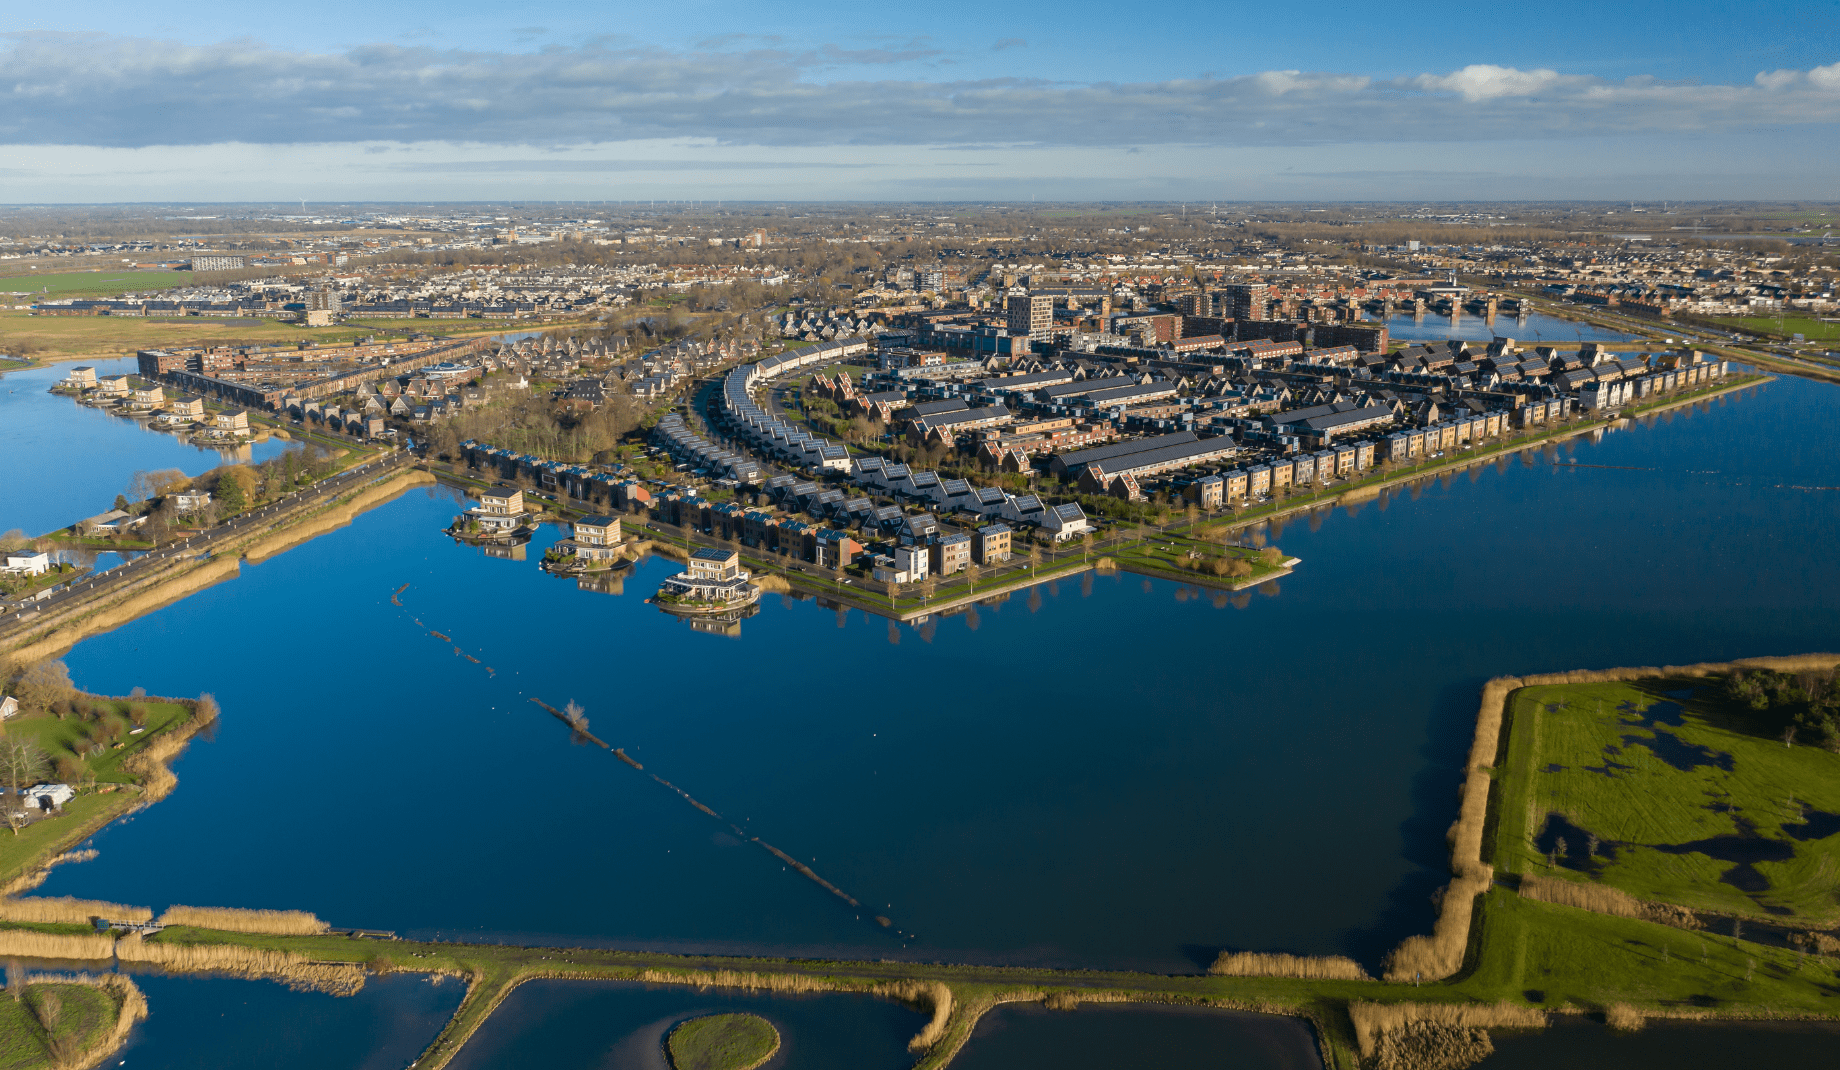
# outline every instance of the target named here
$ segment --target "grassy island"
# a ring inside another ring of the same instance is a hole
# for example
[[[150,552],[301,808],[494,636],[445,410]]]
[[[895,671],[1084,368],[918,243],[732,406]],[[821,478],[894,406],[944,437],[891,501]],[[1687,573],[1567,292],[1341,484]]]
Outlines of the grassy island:
[[[772,1024],[757,1015],[738,1013],[697,1017],[684,1022],[673,1029],[667,1038],[666,1047],[673,1070],[752,1070],[771,1059],[781,1046],[779,1034]]]

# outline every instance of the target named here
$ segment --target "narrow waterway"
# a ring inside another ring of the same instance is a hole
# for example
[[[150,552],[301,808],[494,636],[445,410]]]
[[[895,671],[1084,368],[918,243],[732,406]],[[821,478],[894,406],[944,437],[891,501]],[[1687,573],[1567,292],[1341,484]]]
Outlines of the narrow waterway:
[[[0,531],[19,529],[32,536],[42,535],[110,509],[116,496],[125,492],[135,471],[177,468],[193,477],[222,464],[259,462],[283,452],[290,444],[277,438],[228,450],[208,449],[187,444],[171,433],[152,429],[148,423],[83,406],[70,397],[47,393],[48,388],[69,375],[72,362],[0,374],[0,456],[5,457],[5,479],[0,485]],[[134,373],[137,363],[132,358],[91,363],[99,376]]]
[[[1420,341],[1462,340],[1487,342],[1493,337],[1508,337],[1525,346],[1549,345],[1575,350],[1581,342],[1615,342],[1634,341],[1636,336],[1584,323],[1536,313],[1523,317],[1499,312],[1492,323],[1484,316],[1468,312],[1453,316],[1428,312],[1420,318],[1407,311],[1384,318],[1391,340]]]
[[[1117,1004],[1085,1004],[1071,1011],[1048,1010],[1037,1002],[1002,1005],[982,1016],[967,1046],[952,1063],[953,1070],[1114,1070],[1125,1067],[1181,1067],[1190,1070],[1319,1070],[1323,1063],[1311,1027],[1301,1019],[1232,1011],[1164,1006]]]

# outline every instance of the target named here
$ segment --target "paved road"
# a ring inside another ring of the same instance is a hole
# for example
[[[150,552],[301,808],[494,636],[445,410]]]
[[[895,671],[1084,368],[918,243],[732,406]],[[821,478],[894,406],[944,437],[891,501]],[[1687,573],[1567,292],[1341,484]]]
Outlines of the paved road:
[[[113,568],[81,578],[38,600],[0,605],[0,629],[18,620],[17,612],[34,608],[48,612],[73,599],[85,599],[135,580],[157,566],[179,558],[199,558],[211,555],[213,548],[270,524],[279,516],[311,499],[336,495],[357,486],[374,482],[418,460],[407,452],[396,452],[379,458],[292,493],[203,532],[140,555]]]

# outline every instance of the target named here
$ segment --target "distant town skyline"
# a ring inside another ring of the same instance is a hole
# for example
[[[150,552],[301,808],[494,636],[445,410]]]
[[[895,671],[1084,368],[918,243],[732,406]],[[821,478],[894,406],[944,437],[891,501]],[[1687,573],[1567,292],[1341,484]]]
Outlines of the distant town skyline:
[[[1096,4],[938,4],[903,10],[710,2],[625,10],[583,4],[511,9],[472,3],[318,4],[312,17],[211,1],[176,11],[108,1],[22,13],[0,38],[8,78],[0,90],[0,201],[555,199],[1023,200],[1027,199],[1828,199],[1840,146],[1840,8],[1798,1],[1745,10],[1714,4],[1553,5],[1485,23],[1473,7],[1436,3],[1387,14],[1343,4],[1167,4],[1145,20]]]

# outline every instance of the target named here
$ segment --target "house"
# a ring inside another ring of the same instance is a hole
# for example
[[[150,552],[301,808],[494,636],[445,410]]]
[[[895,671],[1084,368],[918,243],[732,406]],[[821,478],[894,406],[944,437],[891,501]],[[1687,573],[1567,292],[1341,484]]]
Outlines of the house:
[[[130,395],[131,389],[129,377],[125,375],[104,377],[98,381],[97,388],[105,396],[126,398]]]
[[[81,533],[87,535],[110,535],[137,527],[146,522],[147,516],[134,516],[119,510],[112,510],[78,522],[78,528]]]
[[[873,578],[882,583],[902,584],[919,582],[925,579],[928,573],[929,559],[928,547],[922,546],[905,546],[896,548],[892,555],[879,555],[874,559]]]
[[[94,366],[80,366],[72,369],[70,374],[64,381],[62,385],[73,389],[84,390],[95,389],[98,385],[98,378]]]
[[[815,563],[824,568],[839,570],[849,567],[864,550],[862,545],[845,532],[833,529],[826,529],[818,532],[815,537],[814,557]]]
[[[51,565],[48,553],[41,551],[37,552],[23,551],[7,554],[5,561],[5,572],[9,574],[33,576],[45,574],[50,571]]]
[[[1217,509],[1224,503],[1225,481],[1219,475],[1208,475],[1195,480],[1184,489],[1185,496],[1203,509]]]
[[[1010,558],[1013,530],[1007,524],[995,523],[978,528],[972,543],[973,558],[978,564],[988,566],[1006,561]]]
[[[928,542],[939,533],[940,527],[936,518],[929,514],[918,514],[904,518],[897,534],[900,543],[904,545],[922,545]]]
[[[522,490],[505,484],[500,484],[481,492],[479,506],[474,510],[488,515],[521,517],[525,510]]]
[[[619,557],[618,547],[622,540],[622,523],[620,518],[609,516],[584,516],[573,523],[572,540],[576,548],[576,557],[582,561],[595,562],[612,561]]]
[[[75,791],[67,785],[59,783],[43,783],[22,790],[22,794],[28,806],[36,806],[39,810],[48,811],[58,809],[75,796]]]
[[[167,420],[174,423],[203,420],[205,413],[204,399],[194,396],[181,396],[170,401],[167,406]]]
[[[962,570],[970,564],[972,559],[972,537],[961,533],[942,536],[930,544],[929,567],[932,573],[938,575],[948,575]]]
[[[758,591],[749,581],[751,574],[740,568],[738,552],[731,549],[705,547],[692,551],[685,571],[666,578],[660,589],[661,594],[697,601],[727,603],[739,603],[747,600]]]
[[[16,698],[10,696],[0,697],[0,720],[9,719],[16,715],[19,711],[19,705]]]
[[[220,433],[227,433],[245,437],[250,434],[247,410],[237,409],[217,413],[213,418],[213,428]]]
[[[1080,506],[1076,502],[1049,507],[1045,512],[1040,522],[1042,529],[1051,533],[1056,542],[1064,541],[1092,530],[1092,525]]]
[[[207,507],[211,501],[211,493],[203,491],[185,491],[172,495],[175,510],[182,514],[197,512]]]
[[[164,402],[164,388],[157,384],[152,384],[144,387],[133,389],[130,395],[130,403],[132,408],[144,410],[150,410],[160,407]]]

